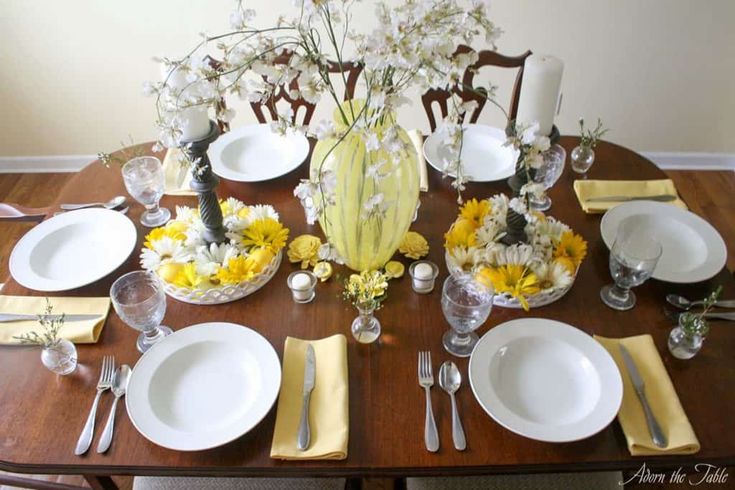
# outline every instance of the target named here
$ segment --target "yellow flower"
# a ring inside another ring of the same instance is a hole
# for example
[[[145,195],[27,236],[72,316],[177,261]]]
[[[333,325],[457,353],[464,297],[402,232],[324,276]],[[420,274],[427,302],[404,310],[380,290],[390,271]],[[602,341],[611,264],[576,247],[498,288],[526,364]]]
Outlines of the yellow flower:
[[[476,279],[480,282],[486,285],[491,285],[497,293],[507,293],[518,300],[525,311],[529,311],[529,306],[525,296],[537,294],[540,290],[536,276],[526,266],[515,264],[509,264],[504,266],[492,267],[484,267],[479,270],[476,275]]]
[[[188,227],[186,223],[178,221],[171,221],[166,225],[152,230],[149,234],[145,236],[145,240],[144,245],[146,248],[153,249],[152,243],[161,239],[166,236],[178,241],[182,241],[186,239],[186,235],[185,233]]]
[[[579,235],[575,234],[571,231],[567,231],[562,234],[559,242],[556,246],[553,252],[553,257],[559,262],[566,266],[572,275],[586,256],[587,252],[587,242]]]
[[[491,203],[487,200],[476,201],[478,200],[474,198],[465,203],[460,210],[460,215],[461,217],[471,221],[478,227],[483,224],[484,217],[490,213],[491,209]]]
[[[185,265],[183,264],[170,262],[161,265],[157,270],[157,273],[160,278],[166,282],[173,283],[176,278]]]
[[[254,269],[256,265],[255,261],[251,260],[249,261],[246,257],[240,256],[230,258],[226,266],[219,269],[216,274],[216,278],[223,284],[232,285],[236,285],[242,282],[251,280],[256,275],[256,271]]]
[[[284,247],[288,238],[289,230],[276,220],[272,218],[262,218],[253,222],[243,233],[242,244],[246,246],[250,246],[266,248],[270,249],[274,254]]]
[[[250,211],[250,208],[246,207],[244,207],[237,212],[237,216],[240,218],[245,218],[249,215]]]
[[[318,251],[322,244],[320,239],[314,235],[304,234],[293,239],[289,246],[287,254],[290,262],[294,263],[299,262],[301,263],[301,269],[305,269],[316,264],[319,260],[318,255]]]
[[[179,287],[190,289],[196,289],[205,279],[205,278],[196,273],[196,264],[192,262],[184,265],[183,266],[174,277],[172,283]]]
[[[320,281],[323,282],[327,280],[331,277],[333,273],[333,269],[331,264],[328,262],[321,261],[323,262],[317,262],[314,266],[313,272]]]
[[[266,248],[260,248],[251,251],[249,255],[247,256],[246,261],[248,263],[248,267],[252,269],[255,273],[259,273],[272,261],[274,254],[270,249]]]
[[[390,279],[403,277],[405,270],[405,266],[401,262],[395,261],[389,261],[384,268],[386,276]]]
[[[426,239],[419,233],[412,231],[408,231],[399,246],[399,252],[405,255],[406,257],[414,259],[419,259],[429,253],[429,245]]]
[[[445,249],[452,250],[457,247],[463,247],[468,248],[474,246],[476,242],[475,226],[473,221],[463,218],[459,218],[451,227],[449,231],[445,235]]]
[[[364,271],[359,274],[353,274],[346,280],[345,284],[344,297],[358,307],[378,307],[387,294],[388,282],[387,276],[378,270]]]

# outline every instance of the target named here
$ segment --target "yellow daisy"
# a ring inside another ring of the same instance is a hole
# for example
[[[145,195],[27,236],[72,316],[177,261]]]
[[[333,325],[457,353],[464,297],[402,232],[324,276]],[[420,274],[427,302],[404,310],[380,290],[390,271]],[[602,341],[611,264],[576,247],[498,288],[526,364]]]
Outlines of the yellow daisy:
[[[216,274],[216,278],[223,284],[232,285],[236,285],[242,282],[251,280],[257,273],[255,269],[257,265],[255,261],[249,260],[242,256],[237,256],[229,260],[225,267],[220,268]]]
[[[243,233],[242,244],[246,246],[250,246],[268,248],[275,254],[284,247],[288,238],[289,230],[276,220],[272,218],[262,218],[253,222]]]
[[[561,234],[560,239],[553,252],[553,257],[559,262],[566,266],[570,273],[574,273],[587,254],[587,242],[580,236],[571,231],[567,231]]]
[[[419,259],[429,253],[429,245],[426,239],[419,233],[412,231],[408,231],[402,240],[399,246],[399,252],[405,255],[406,257],[414,259]]]
[[[152,243],[160,240],[164,237],[169,237],[175,240],[182,241],[186,239],[186,235],[185,233],[188,227],[186,223],[178,221],[171,221],[166,225],[152,230],[149,234],[145,236],[144,246],[149,249],[153,249]]]
[[[452,250],[459,246],[467,248],[474,246],[476,242],[475,226],[474,222],[465,218],[459,218],[445,235],[445,249]]]
[[[460,215],[461,217],[471,221],[478,227],[483,224],[484,217],[490,213],[491,209],[491,204],[487,199],[479,201],[474,198],[465,203],[460,210]]]
[[[480,282],[486,285],[491,285],[497,293],[507,293],[518,300],[525,311],[529,311],[529,305],[525,297],[538,293],[540,289],[536,275],[525,266],[516,264],[509,264],[504,266],[492,267],[484,267],[477,272],[476,279]]]
[[[179,287],[190,289],[195,289],[201,285],[205,278],[197,274],[196,264],[192,262],[184,265],[179,270],[173,278],[172,283]]]

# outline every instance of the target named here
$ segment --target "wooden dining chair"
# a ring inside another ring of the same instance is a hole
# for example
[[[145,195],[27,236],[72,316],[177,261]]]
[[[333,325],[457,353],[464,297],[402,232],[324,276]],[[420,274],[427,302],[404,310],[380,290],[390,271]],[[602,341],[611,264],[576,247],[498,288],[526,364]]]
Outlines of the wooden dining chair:
[[[330,61],[328,65],[328,73],[338,74],[342,73],[346,75],[345,79],[345,91],[343,97],[343,101],[354,99],[357,82],[363,70],[363,66],[359,63],[350,61],[342,62],[341,67],[338,62]]]
[[[474,87],[474,78],[479,69],[486,66],[495,66],[505,68],[517,68],[518,72],[515,81],[508,113],[511,119],[515,119],[517,112],[525,61],[533,53],[529,50],[517,57],[509,57],[490,50],[478,51],[479,60],[466,69],[462,78],[462,86],[467,87],[472,87],[481,92],[488,93],[484,87]],[[454,92],[465,101],[476,101],[478,104],[476,108],[470,115],[470,123],[476,123],[487,101],[486,97],[467,89],[456,87],[452,90],[440,89],[431,89],[422,95],[422,102],[430,124],[431,132],[436,131],[437,123],[434,114],[433,105],[438,105],[442,119],[448,115],[448,101]],[[455,56],[470,53],[474,51],[470,46],[460,45],[455,52]]]

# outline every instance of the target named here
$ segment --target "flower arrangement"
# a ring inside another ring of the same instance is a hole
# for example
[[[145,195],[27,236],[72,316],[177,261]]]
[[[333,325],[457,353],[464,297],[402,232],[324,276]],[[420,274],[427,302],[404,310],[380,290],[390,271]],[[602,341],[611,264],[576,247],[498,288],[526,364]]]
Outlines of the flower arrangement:
[[[383,301],[387,296],[388,281],[389,277],[378,269],[371,271],[364,271],[359,274],[353,274],[345,280],[344,285],[343,297],[357,308],[372,311],[380,308]]]
[[[465,271],[475,273],[478,279],[493,287],[496,293],[514,299],[526,310],[530,309],[529,298],[543,293],[566,292],[572,285],[578,268],[586,255],[587,245],[584,239],[575,233],[564,223],[538,212],[529,212],[523,199],[516,198],[510,199],[502,193],[483,200],[471,199],[461,206],[457,218],[445,235],[446,260],[450,272]],[[523,216],[527,223],[524,229],[526,241],[506,245],[502,240],[508,232],[506,219],[510,209]]]
[[[580,132],[580,146],[590,149],[595,148],[600,138],[610,130],[603,127],[601,120],[598,118],[596,127],[593,129],[585,129],[584,118],[579,118]]]
[[[534,182],[535,173],[544,165],[544,152],[550,148],[550,139],[546,136],[538,135],[539,124],[535,123],[527,126],[517,125],[514,121],[510,121],[506,130],[507,138],[503,146],[509,146],[518,151],[518,158],[516,164],[516,173],[512,180],[511,187],[521,196],[541,197],[545,191],[543,184]]]
[[[229,198],[220,202],[227,239],[224,243],[207,243],[204,238],[204,225],[197,209],[177,206],[175,219],[163,226],[152,230],[145,238],[144,247],[140,256],[141,264],[144,269],[154,272],[166,283],[185,290],[194,291],[205,291],[226,286],[240,286],[256,280],[273,263],[280,258],[280,253],[286,244],[289,232],[279,220],[279,215],[271,205],[255,205],[249,206],[234,198]]]

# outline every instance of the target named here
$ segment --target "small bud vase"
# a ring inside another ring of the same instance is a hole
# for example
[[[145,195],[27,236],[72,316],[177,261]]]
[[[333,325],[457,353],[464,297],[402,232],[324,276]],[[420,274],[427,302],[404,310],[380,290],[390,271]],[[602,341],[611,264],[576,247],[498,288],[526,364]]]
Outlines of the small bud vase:
[[[668,341],[668,346],[669,350],[673,356],[679,359],[690,359],[698,353],[709,330],[709,326],[706,320],[697,315],[688,312],[684,312],[679,317],[679,324],[670,333]]]
[[[595,161],[595,153],[593,149],[587,146],[580,145],[574,148],[571,153],[571,165],[574,172],[585,175]]]
[[[351,331],[354,337],[359,343],[368,344],[377,340],[381,333],[381,325],[379,321],[374,315],[375,307],[363,307],[357,306],[359,314],[357,318],[354,319],[351,326]]]
[[[68,340],[60,338],[52,343],[42,346],[41,359],[44,366],[52,372],[59,375],[66,375],[71,373],[77,368],[77,350],[74,344]]]

